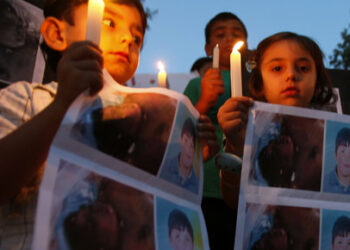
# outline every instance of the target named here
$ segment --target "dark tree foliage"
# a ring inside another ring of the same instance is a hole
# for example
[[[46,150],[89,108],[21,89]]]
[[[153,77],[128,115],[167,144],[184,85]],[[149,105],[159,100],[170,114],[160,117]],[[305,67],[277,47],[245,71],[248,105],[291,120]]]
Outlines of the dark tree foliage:
[[[350,69],[350,34],[348,28],[350,28],[350,24],[349,27],[344,29],[341,33],[342,42],[338,43],[336,48],[333,51],[333,55],[329,56],[330,61],[330,65],[337,69],[341,69],[348,70]]]

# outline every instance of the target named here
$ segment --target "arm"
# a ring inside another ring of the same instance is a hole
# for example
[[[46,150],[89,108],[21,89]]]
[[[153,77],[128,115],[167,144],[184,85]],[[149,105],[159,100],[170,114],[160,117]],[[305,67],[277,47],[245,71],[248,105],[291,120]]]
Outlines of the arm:
[[[6,202],[20,191],[22,187],[28,184],[44,164],[48,154],[49,148],[64,116],[71,103],[85,90],[90,88],[90,93],[94,94],[100,90],[102,86],[102,59],[101,52],[98,47],[88,42],[76,43],[69,47],[63,55],[57,68],[59,85],[56,97],[44,110],[27,122],[0,140],[0,204]]]
[[[205,162],[211,159],[220,149],[220,147],[217,141],[217,137],[215,131],[215,127],[207,115],[201,115],[198,122],[197,127],[198,138],[199,138],[201,145],[203,149],[202,153],[203,157],[203,161]]]
[[[226,137],[226,151],[237,155],[242,157],[243,153],[243,149],[249,108],[253,105],[253,99],[246,97],[235,97],[227,100],[222,107],[218,110],[218,121],[221,128]],[[221,192],[225,201],[232,209],[236,210],[238,206],[238,202],[240,182],[240,174],[232,173],[225,171],[221,171],[220,180],[220,184]]]

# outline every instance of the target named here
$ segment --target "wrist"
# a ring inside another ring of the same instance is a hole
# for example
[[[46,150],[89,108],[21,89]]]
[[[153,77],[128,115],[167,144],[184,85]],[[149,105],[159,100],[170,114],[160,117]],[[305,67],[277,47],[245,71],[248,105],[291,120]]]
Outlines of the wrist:
[[[209,112],[210,106],[208,104],[208,102],[201,100],[203,99],[198,99],[200,100],[196,103],[195,107],[201,115],[202,114],[207,114],[208,110]]]

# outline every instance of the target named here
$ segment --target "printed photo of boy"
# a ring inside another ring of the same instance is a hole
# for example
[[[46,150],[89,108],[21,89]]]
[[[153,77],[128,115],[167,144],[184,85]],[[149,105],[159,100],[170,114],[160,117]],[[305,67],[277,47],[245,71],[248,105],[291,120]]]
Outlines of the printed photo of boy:
[[[326,136],[327,146],[325,152],[327,152],[325,158],[324,174],[323,185],[323,192],[339,193],[344,194],[350,194],[350,126],[347,124],[336,122],[328,121],[327,124]]]
[[[193,210],[179,205],[164,199],[157,197],[156,202],[156,207],[157,214],[156,218],[157,224],[157,235],[158,249],[185,250],[202,250],[204,249],[202,232],[200,224],[198,211]]]
[[[322,229],[321,246],[321,250],[350,250],[350,213],[348,212],[336,210],[328,210],[324,209],[322,212]]]
[[[255,120],[254,151],[254,156],[251,164],[250,181],[256,185],[285,188],[299,189],[319,191],[321,184],[322,163],[323,157],[323,137],[324,123],[322,120],[275,113],[263,112],[257,112]]]

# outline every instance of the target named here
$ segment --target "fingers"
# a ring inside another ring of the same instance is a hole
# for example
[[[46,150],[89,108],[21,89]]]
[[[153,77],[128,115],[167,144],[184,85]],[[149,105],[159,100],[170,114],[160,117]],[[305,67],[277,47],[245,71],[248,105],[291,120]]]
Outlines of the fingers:
[[[246,97],[235,97],[227,100],[221,108],[219,109],[217,117],[220,126],[227,137],[230,137],[244,130],[246,126],[248,118],[248,113],[249,109],[253,104],[253,99]]]
[[[103,67],[103,61],[102,52],[96,44],[88,41],[84,41],[82,42],[75,42],[63,53],[57,68],[57,79],[59,83],[58,92],[56,98],[59,98],[64,105],[70,105],[72,101],[84,91],[89,89],[89,95],[94,95],[102,89],[103,85],[103,75],[102,71]]]
[[[100,48],[94,44],[90,42],[86,41],[82,42],[77,42],[72,44],[64,53],[64,58],[67,58],[67,60],[78,61],[94,61],[98,63],[100,68],[104,67],[103,66],[103,61],[102,52]]]

